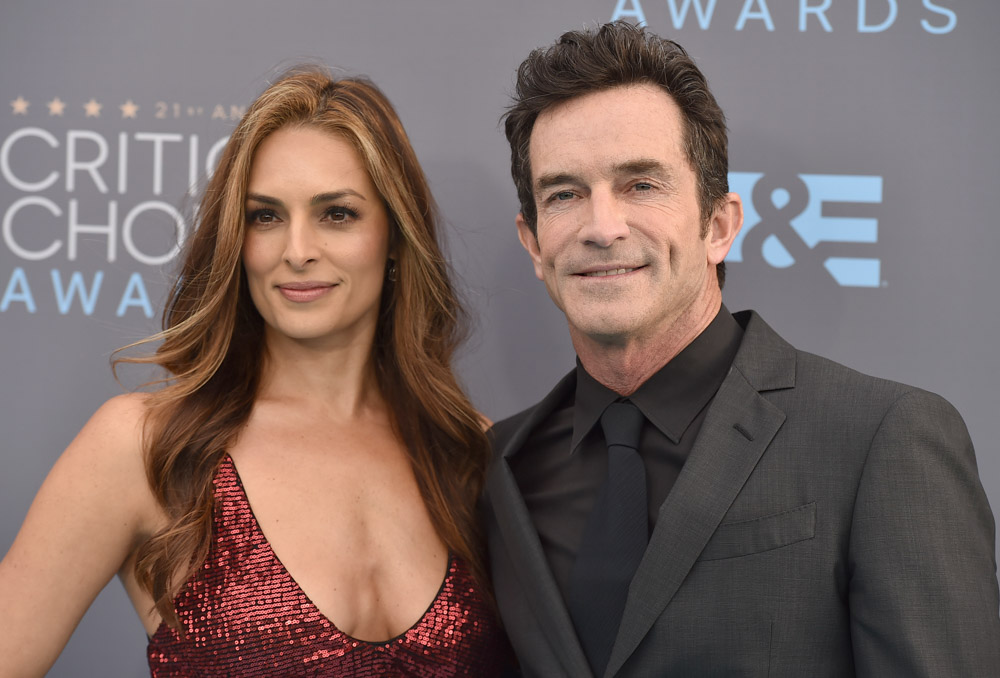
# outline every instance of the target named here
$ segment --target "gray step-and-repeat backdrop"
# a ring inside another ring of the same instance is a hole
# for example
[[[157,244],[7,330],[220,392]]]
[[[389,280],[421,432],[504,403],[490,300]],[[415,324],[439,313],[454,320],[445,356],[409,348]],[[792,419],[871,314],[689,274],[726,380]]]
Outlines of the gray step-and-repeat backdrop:
[[[754,307],[792,343],[871,373],[943,393],[963,412],[978,450],[980,471],[994,508],[1000,508],[1000,417],[997,412],[1000,230],[996,220],[1000,150],[995,111],[1000,110],[999,3],[989,0],[371,0],[214,0],[206,2],[4,0],[0,15],[0,552],[6,551],[49,467],[101,401],[121,391],[107,367],[111,350],[154,332],[181,237],[189,230],[190,187],[199,184],[246,105],[280,70],[305,60],[373,78],[396,104],[442,208],[451,258],[477,325],[459,368],[475,401],[490,418],[503,417],[537,400],[574,362],[565,327],[517,242],[513,222],[517,206],[498,118],[508,100],[514,69],[531,48],[552,42],[562,31],[625,16],[685,44],[706,72],[731,124],[731,183],[746,202],[746,225],[732,253],[725,299],[731,309]],[[94,603],[50,676],[142,676],[145,672],[144,633],[117,581]],[[126,367],[122,382],[135,388],[148,374]]]

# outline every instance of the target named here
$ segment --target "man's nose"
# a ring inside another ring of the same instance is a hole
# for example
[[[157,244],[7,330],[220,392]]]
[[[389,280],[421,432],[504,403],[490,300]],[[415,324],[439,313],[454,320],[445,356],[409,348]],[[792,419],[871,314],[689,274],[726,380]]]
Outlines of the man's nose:
[[[585,210],[584,221],[577,235],[583,244],[590,244],[602,247],[610,247],[615,240],[627,238],[630,232],[622,206],[610,190],[602,190],[596,189],[591,192],[589,203],[589,210]]]
[[[285,262],[294,269],[300,269],[317,260],[320,245],[319,241],[320,235],[316,227],[303,217],[292,217],[287,231],[284,255]]]

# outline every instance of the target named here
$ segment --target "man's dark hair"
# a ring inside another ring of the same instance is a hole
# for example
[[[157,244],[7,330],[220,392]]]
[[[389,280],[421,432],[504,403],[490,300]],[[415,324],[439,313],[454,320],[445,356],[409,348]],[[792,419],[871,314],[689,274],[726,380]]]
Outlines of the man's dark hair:
[[[530,136],[538,115],[553,106],[582,95],[627,85],[648,83],[660,86],[676,103],[682,114],[685,153],[697,177],[701,218],[706,229],[709,219],[728,191],[727,133],[724,114],[709,89],[705,78],[683,47],[627,22],[617,21],[591,30],[566,32],[553,46],[533,50],[518,69],[514,102],[503,117],[506,135],[511,147],[511,170],[524,220],[534,233],[537,226],[537,213],[533,195],[529,151]],[[720,288],[725,280],[724,261],[716,267]]]

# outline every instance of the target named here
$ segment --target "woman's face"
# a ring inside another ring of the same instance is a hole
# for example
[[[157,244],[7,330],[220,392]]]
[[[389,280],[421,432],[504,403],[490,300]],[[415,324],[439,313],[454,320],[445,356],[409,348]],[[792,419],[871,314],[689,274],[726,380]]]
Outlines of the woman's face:
[[[269,344],[282,338],[305,342],[343,346],[373,340],[389,250],[389,220],[387,211],[357,151],[346,139],[312,127],[285,127],[273,133],[260,144],[252,163],[245,208],[246,233],[242,256],[252,300],[265,321]]]

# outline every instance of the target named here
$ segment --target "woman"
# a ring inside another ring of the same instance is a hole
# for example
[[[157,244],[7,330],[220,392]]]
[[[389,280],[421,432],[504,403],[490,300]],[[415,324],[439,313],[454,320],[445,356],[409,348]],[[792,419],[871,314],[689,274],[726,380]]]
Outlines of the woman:
[[[128,361],[157,363],[170,373],[158,392],[115,397],[100,409],[53,467],[0,569],[4,629],[0,635],[0,675],[43,675],[92,601],[116,570],[150,635],[148,654],[152,676],[491,675],[499,670],[506,648],[488,600],[475,507],[489,453],[480,418],[462,392],[450,368],[459,312],[436,239],[433,201],[411,146],[391,105],[371,83],[308,71],[291,73],[262,93],[239,123],[206,190],[179,279],[173,289],[155,357]]]

